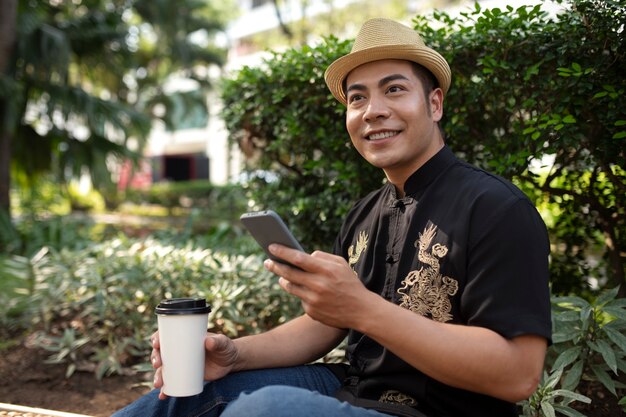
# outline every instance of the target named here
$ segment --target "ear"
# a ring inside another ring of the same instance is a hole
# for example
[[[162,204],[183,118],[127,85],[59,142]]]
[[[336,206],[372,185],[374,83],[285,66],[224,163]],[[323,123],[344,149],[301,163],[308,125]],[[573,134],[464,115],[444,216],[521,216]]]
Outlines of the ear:
[[[442,119],[443,115],[443,109],[444,97],[443,92],[441,88],[435,88],[429,95],[429,103],[431,110],[431,114],[434,122],[438,122]]]

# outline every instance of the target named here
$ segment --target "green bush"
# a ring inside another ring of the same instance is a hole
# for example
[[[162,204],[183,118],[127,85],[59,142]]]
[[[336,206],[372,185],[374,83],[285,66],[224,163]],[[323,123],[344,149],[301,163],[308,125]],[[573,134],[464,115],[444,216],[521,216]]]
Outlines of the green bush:
[[[169,182],[162,182],[156,183],[145,189],[128,189],[126,192],[126,201],[138,204],[157,204],[169,208],[187,206],[192,203],[205,206],[215,186],[209,181],[201,180],[195,180],[193,181]]]
[[[0,269],[5,287],[0,299],[0,323],[37,332],[36,343],[51,352],[50,363],[67,363],[69,376],[77,369],[93,371],[98,377],[127,371],[129,366],[146,361],[150,350],[148,338],[156,328],[155,307],[163,298],[197,296],[205,297],[213,307],[209,320],[211,329],[234,337],[266,330],[300,313],[300,303],[280,289],[276,278],[262,267],[262,255],[230,255],[205,249],[190,242],[185,245],[177,245],[151,238],[142,240],[119,237],[77,250],[43,248],[32,257],[3,258]],[[88,363],[86,368],[79,368],[80,363]]]
[[[576,296],[552,297],[553,335],[553,344],[547,353],[544,377],[540,386],[528,401],[523,402],[524,416],[553,416],[556,412],[570,416],[583,416],[575,411],[581,407],[580,402],[596,407],[598,402],[611,403],[626,406],[626,387],[624,383],[626,372],[626,298],[617,298],[618,288],[605,291],[591,302]],[[599,396],[597,392],[605,392],[613,397],[605,398]]]
[[[247,210],[245,191],[239,184],[215,185],[207,181],[195,180],[193,181],[157,183],[146,189],[127,189],[125,199],[126,203],[117,210],[125,212],[131,210],[136,214],[153,215],[152,207],[156,206],[164,208],[162,216],[189,216],[189,220],[195,223],[191,226],[199,230],[206,230],[220,221],[235,223],[241,214]],[[135,204],[132,208],[128,208],[128,203]],[[150,209],[141,209],[149,205]]]

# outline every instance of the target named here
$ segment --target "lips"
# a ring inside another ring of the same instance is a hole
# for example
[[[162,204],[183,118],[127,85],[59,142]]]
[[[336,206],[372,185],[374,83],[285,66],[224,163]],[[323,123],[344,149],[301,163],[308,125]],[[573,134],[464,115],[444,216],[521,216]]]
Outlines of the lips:
[[[388,138],[394,136],[400,132],[398,131],[385,131],[381,132],[377,132],[372,134],[366,137],[370,140],[380,140]]]

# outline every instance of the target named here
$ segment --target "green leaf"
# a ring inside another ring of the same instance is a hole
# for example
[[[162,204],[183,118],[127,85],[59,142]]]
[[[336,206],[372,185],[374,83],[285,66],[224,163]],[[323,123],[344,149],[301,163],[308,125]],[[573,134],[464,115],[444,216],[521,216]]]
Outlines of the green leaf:
[[[617,307],[626,308],[626,298],[618,298],[616,299],[611,301],[606,304],[607,307]]]
[[[601,310],[604,312],[612,316],[621,320],[626,320],[626,309],[619,307],[610,306],[606,306]]]
[[[562,122],[569,124],[576,123],[576,120],[574,116],[570,114],[570,115],[565,116],[562,120]]]
[[[612,136],[613,139],[624,139],[622,138],[626,137],[626,131],[622,131],[617,133]]]
[[[614,125],[615,126],[625,126],[626,124],[626,120],[617,120]]]
[[[558,369],[566,367],[572,363],[577,360],[583,348],[579,346],[575,346],[564,351],[560,354],[554,363],[552,370]]]
[[[601,306],[613,300],[617,297],[619,289],[619,286],[612,289],[604,291],[597,297],[594,303],[595,306]]]
[[[612,350],[610,345],[604,340],[598,340],[597,343],[600,353],[603,358],[605,362],[614,373],[617,374],[617,365],[615,352]]]
[[[562,389],[557,389],[559,390],[554,390],[553,392],[555,396],[559,396],[570,399],[575,401],[579,401],[587,404],[591,403],[591,399],[581,394],[568,390]]]
[[[626,352],[626,336],[619,331],[613,328],[609,325],[605,325],[602,330],[612,342],[616,344],[619,349],[623,352]]]
[[[573,310],[568,310],[564,311],[555,311],[554,314],[554,319],[557,321],[562,322],[566,322],[579,321],[579,313]]]
[[[581,308],[586,307],[590,305],[587,301],[579,297],[571,296],[566,296],[562,297],[553,297],[552,302],[557,305],[569,308],[572,306]]]
[[[586,417],[585,415],[569,407],[563,405],[555,404],[554,406],[555,410],[561,414],[571,417]]]
[[[68,379],[73,375],[76,370],[76,364],[72,363],[68,365],[65,375],[66,379]]]
[[[578,336],[577,332],[571,332],[567,333],[561,332],[559,332],[552,335],[552,339],[553,343],[557,344],[558,343],[562,343],[568,341],[573,340]]]
[[[583,307],[580,312],[580,319],[583,324],[588,326],[588,322],[591,316],[593,309],[590,305],[586,305],[588,306]]]
[[[563,372],[563,368],[558,368],[557,370],[550,374],[550,376],[546,379],[544,383],[544,387],[551,389],[552,389],[556,386],[559,381],[561,377]]]
[[[616,388],[614,382],[606,371],[597,365],[592,365],[591,368],[598,381],[602,383],[610,392],[616,395]]]
[[[554,407],[550,403],[542,401],[541,404],[541,409],[545,417],[556,417]]]
[[[604,84],[603,87],[606,91],[613,93],[616,92],[616,91],[613,85]]]
[[[561,386],[565,389],[575,390],[578,385],[580,381],[582,374],[584,366],[584,361],[581,359],[574,364],[567,373],[564,378]]]

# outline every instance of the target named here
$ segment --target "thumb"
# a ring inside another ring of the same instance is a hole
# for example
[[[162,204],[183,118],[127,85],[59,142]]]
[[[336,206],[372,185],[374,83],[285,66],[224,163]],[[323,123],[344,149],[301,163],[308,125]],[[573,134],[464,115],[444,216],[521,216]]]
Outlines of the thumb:
[[[229,338],[224,335],[220,334],[208,334],[205,338],[205,349],[208,351],[217,352],[221,350],[226,350],[231,342]]]

